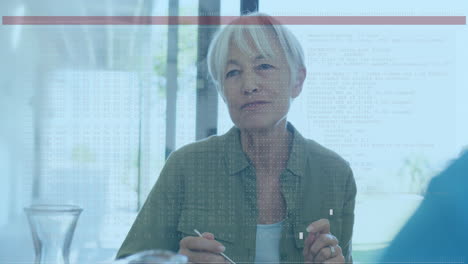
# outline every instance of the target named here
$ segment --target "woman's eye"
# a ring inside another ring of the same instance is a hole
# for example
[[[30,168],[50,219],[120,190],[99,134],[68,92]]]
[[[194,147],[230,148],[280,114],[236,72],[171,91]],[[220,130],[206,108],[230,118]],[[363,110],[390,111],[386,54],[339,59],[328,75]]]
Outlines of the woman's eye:
[[[275,67],[269,64],[261,64],[256,67],[258,70],[269,70],[274,68]]]
[[[238,70],[232,70],[230,71],[226,74],[226,78],[232,77],[238,75],[240,71]]]

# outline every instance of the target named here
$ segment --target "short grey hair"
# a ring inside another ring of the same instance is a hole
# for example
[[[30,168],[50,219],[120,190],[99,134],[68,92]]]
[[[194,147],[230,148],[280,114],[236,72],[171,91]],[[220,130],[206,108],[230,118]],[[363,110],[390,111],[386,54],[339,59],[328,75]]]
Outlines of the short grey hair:
[[[305,68],[304,57],[304,53],[300,43],[292,32],[272,17],[263,13],[254,12],[239,18],[222,28],[214,35],[209,47],[207,56],[208,72],[216,87],[221,96],[225,99],[223,84],[225,68],[228,60],[229,52],[229,47],[231,43],[236,44],[242,51],[253,55],[254,51],[249,43],[249,40],[253,41],[253,47],[259,51],[264,57],[272,57],[275,53],[273,49],[272,44],[268,38],[269,34],[273,33],[273,36],[279,40],[280,47],[285,55],[290,71],[291,78],[290,84],[297,78],[296,72],[301,68]],[[245,23],[243,24],[243,18]]]

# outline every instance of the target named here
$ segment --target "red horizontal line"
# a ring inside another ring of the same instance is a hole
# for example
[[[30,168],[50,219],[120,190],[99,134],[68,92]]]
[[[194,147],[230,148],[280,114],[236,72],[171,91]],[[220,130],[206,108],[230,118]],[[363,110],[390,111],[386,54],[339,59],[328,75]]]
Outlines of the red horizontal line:
[[[229,24],[240,17],[237,16],[2,16],[2,25],[222,25]],[[466,16],[274,16],[275,19],[274,24],[296,25],[466,25]],[[254,16],[248,16],[236,21],[235,24],[250,25],[261,25],[263,21]]]

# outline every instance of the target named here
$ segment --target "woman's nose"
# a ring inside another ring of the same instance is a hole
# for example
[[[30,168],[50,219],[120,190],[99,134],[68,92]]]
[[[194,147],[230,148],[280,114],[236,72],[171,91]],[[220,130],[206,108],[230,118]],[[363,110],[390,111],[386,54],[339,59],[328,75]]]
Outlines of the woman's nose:
[[[247,94],[256,93],[260,91],[260,88],[257,82],[256,77],[254,72],[245,72],[243,80],[242,90],[243,94]]]
[[[260,90],[256,87],[249,87],[244,89],[243,88],[243,93],[247,95],[249,94],[256,93]]]

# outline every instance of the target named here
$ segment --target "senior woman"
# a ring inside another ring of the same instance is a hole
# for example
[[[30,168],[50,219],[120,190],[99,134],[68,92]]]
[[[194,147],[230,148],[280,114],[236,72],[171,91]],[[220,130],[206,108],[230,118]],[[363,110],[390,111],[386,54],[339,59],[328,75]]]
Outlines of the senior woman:
[[[117,255],[120,258],[146,249],[166,249],[186,255],[192,263],[227,262],[219,253],[223,252],[235,262],[260,263],[301,262],[334,263],[352,262],[351,247],[356,189],[354,178],[348,163],[338,155],[315,142],[304,138],[286,118],[293,99],[300,95],[306,75],[302,48],[294,35],[270,16],[255,13],[236,20],[219,31],[210,44],[207,60],[210,74],[226,104],[234,126],[224,135],[211,137],[185,146],[171,154]],[[202,238],[195,235],[194,229],[204,232]]]

